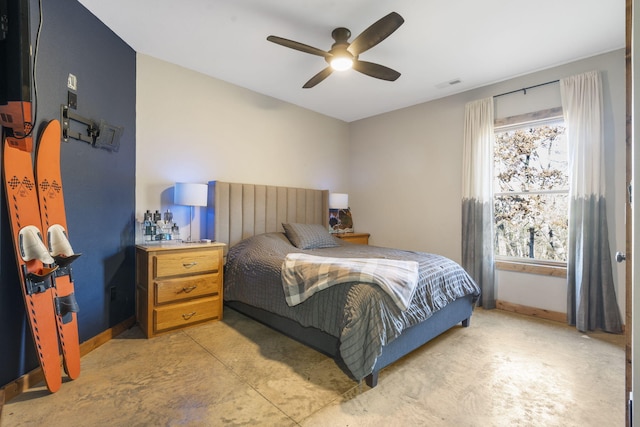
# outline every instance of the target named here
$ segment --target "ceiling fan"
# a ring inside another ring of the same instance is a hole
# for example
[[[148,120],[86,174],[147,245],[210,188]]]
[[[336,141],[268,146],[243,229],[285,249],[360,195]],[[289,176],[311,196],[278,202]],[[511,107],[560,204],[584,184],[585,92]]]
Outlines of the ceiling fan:
[[[290,48],[314,55],[322,56],[329,65],[304,84],[303,88],[312,88],[330,75],[334,70],[340,71],[352,68],[361,73],[376,78],[389,81],[395,81],[401,74],[390,68],[374,63],[359,60],[358,56],[378,44],[390,35],[404,23],[404,19],[396,12],[391,12],[367,28],[350,43],[348,42],[351,32],[347,28],[341,27],[334,29],[331,34],[335,42],[328,52],[302,43],[271,35],[267,37],[268,41]]]

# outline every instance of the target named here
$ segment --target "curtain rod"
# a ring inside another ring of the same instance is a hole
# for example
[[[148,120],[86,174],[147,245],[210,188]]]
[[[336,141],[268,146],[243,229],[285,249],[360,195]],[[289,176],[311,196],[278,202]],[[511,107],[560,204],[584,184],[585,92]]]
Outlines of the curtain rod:
[[[553,80],[555,81],[550,81],[548,82],[535,85],[519,89],[495,95],[492,97],[495,98],[523,91],[525,96],[527,90],[559,82],[559,80]]]

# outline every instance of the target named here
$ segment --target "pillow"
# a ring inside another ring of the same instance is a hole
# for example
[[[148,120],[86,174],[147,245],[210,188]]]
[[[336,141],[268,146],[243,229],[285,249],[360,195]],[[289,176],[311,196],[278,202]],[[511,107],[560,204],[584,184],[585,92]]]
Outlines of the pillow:
[[[283,223],[282,225],[285,231],[285,235],[294,246],[300,249],[310,249],[335,247],[340,246],[329,232],[322,225],[318,224]]]

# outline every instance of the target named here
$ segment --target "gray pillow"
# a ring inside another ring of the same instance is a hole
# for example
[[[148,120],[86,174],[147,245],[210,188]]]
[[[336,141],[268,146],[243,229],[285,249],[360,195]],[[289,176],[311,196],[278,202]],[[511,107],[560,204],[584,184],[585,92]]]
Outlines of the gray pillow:
[[[340,246],[332,235],[322,225],[318,224],[283,223],[282,225],[285,231],[285,235],[293,245],[300,249],[310,249],[335,247]]]

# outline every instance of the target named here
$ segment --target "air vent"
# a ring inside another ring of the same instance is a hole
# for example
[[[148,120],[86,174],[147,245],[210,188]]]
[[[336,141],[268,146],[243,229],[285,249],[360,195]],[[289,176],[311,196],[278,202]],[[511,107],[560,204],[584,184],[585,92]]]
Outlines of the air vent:
[[[449,81],[437,84],[435,88],[442,89],[461,83],[463,81],[459,78],[456,78]]]

